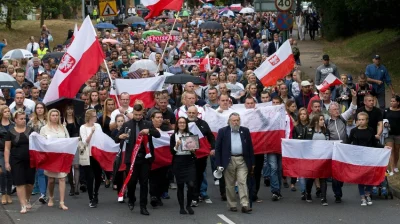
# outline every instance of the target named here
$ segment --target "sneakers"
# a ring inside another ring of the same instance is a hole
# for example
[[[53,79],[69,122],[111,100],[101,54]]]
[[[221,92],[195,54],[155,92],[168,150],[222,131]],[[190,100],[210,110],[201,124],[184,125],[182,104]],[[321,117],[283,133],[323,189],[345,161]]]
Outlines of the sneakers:
[[[378,193],[378,188],[377,187],[373,187],[372,189],[372,193],[373,195],[377,195]]]
[[[211,204],[213,203],[211,199],[209,198],[208,198],[204,200],[206,202],[204,203]]]
[[[44,195],[42,193],[39,199],[39,202],[43,203],[41,204],[46,204],[47,202],[47,197]]]
[[[399,171],[399,168],[394,168],[393,172],[394,171],[396,173],[400,172]]]
[[[367,202],[366,199],[361,199],[361,206],[367,206]]]
[[[312,203],[310,202],[312,202],[312,199],[311,194],[306,194],[306,202]]]
[[[193,199],[190,206],[193,207],[198,207],[198,202],[194,200]]]
[[[280,192],[279,194],[278,192],[278,199],[282,199],[283,197]]]
[[[342,202],[341,197],[335,197],[335,203],[341,203]]]
[[[215,180],[214,184],[215,186],[219,186],[219,180]]]
[[[321,205],[324,206],[328,206],[328,204],[326,198],[322,198],[324,199],[321,199]]]
[[[279,199],[278,193],[273,193],[272,196],[272,201],[278,201]]]
[[[372,200],[370,196],[368,196],[366,197],[367,205],[372,205],[373,204]]]
[[[392,176],[394,175],[394,172],[390,171],[392,172],[388,172],[390,173],[387,175]]]
[[[172,189],[177,189],[177,187],[176,183],[170,183],[169,188]]]
[[[302,192],[301,200],[306,200],[306,193],[304,192]]]
[[[96,208],[97,207],[97,203],[92,199],[89,204],[89,207],[92,208]]]

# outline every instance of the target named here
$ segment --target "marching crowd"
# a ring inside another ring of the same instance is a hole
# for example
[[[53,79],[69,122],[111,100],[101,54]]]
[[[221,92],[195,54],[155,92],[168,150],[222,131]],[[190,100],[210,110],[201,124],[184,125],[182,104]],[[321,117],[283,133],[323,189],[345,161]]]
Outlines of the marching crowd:
[[[296,39],[304,40],[305,32],[302,25],[299,37],[291,37],[290,41],[296,62],[292,72],[276,82],[275,86],[263,86],[253,71],[283,45],[282,34],[276,27],[276,18],[274,13],[235,14],[235,17],[223,16],[214,9],[194,8],[191,15],[179,19],[179,38],[170,44],[165,41],[149,42],[142,38],[143,31],[157,29],[168,36],[171,25],[167,21],[173,14],[149,21],[144,27],[98,31],[98,38],[101,43],[107,63],[100,66],[99,71],[83,85],[76,97],[84,101],[84,112],[78,116],[75,105],[67,105],[60,110],[54,109],[47,111],[45,104],[41,103],[60,62],[57,58],[42,59],[50,49],[48,38],[51,32],[45,25],[41,31],[41,42],[37,44],[33,35],[26,49],[32,52],[34,57],[30,59],[1,60],[0,71],[7,73],[15,78],[21,88],[13,89],[3,88],[0,100],[0,180],[3,205],[11,203],[12,186],[15,185],[22,213],[26,213],[32,206],[30,202],[31,195],[40,194],[40,202],[54,207],[54,189],[56,179],[59,184],[59,208],[68,210],[65,197],[68,179],[70,197],[87,191],[91,209],[99,204],[99,188],[104,180],[106,189],[110,187],[120,192],[132,164],[133,170],[125,197],[130,210],[134,209],[136,199],[135,192],[137,181],[140,185],[140,214],[149,215],[147,207],[149,197],[151,206],[158,207],[163,205],[162,199],[169,199],[168,188],[177,188],[177,195],[181,214],[194,214],[193,207],[197,207],[201,201],[213,203],[207,193],[206,168],[209,159],[213,170],[223,170],[223,177],[214,180],[220,191],[221,199],[227,202],[228,210],[237,211],[236,192],[243,213],[251,213],[251,202],[262,202],[258,195],[262,181],[270,187],[272,202],[282,199],[281,188],[289,188],[295,192],[299,186],[302,200],[312,202],[312,187],[315,186],[316,197],[321,199],[321,204],[327,206],[327,179],[305,179],[301,177],[284,177],[282,171],[282,155],[275,153],[254,155],[252,141],[249,128],[241,126],[241,116],[230,107],[235,104],[242,104],[249,110],[256,108],[258,104],[265,103],[272,106],[284,105],[287,115],[287,124],[291,129],[288,135],[295,139],[324,140],[341,140],[346,143],[374,147],[391,147],[392,153],[388,167],[389,176],[399,172],[398,166],[400,142],[400,97],[395,95],[389,74],[378,55],[373,55],[373,63],[367,66],[364,72],[355,76],[340,73],[327,54],[323,55],[321,64],[314,74],[305,74],[301,70],[300,51],[296,45]],[[29,164],[29,136],[34,131],[44,136],[56,138],[80,137],[85,144],[89,145],[94,132],[103,132],[126,148],[124,162],[127,171],[119,171],[114,174],[103,171],[98,161],[90,154],[90,165],[79,164],[79,149],[75,157],[69,173],[55,173],[40,169],[31,168]],[[183,74],[203,80],[204,84],[190,82],[166,84],[164,90],[154,92],[155,105],[150,107],[139,100],[133,100],[127,92],[119,93],[118,105],[115,98],[109,97],[115,79],[149,78],[157,75],[143,67],[136,71],[128,70],[134,63],[145,59],[152,59],[161,73]],[[172,165],[151,170],[151,164],[156,159],[152,138],[160,138],[160,131],[173,131],[170,141],[170,151],[173,156]],[[192,122],[196,125],[209,142],[209,157],[196,158],[195,150],[184,150],[181,138],[193,135],[188,129]],[[213,109],[219,113],[229,115],[228,125],[220,129],[215,137],[206,121],[202,119],[205,109]],[[358,185],[362,206],[372,205],[371,194],[377,190],[376,186]],[[321,92],[317,88],[331,73],[343,83]],[[209,68],[199,65],[179,63],[185,58],[215,58]],[[332,188],[336,203],[341,203],[343,182],[332,179]],[[199,25],[211,19],[216,20],[223,25],[223,30],[202,30]],[[392,94],[390,105],[385,105],[385,85],[389,86]],[[140,143],[136,154],[134,150],[138,136],[148,136],[147,140]],[[52,50],[59,52],[65,51],[66,45],[59,45]],[[118,44],[104,43],[102,39],[116,39]],[[299,14],[296,20],[305,23],[304,14]],[[256,184],[248,186],[248,179],[252,179]],[[317,19],[317,15],[307,15],[307,18]],[[180,39],[184,41],[185,46],[178,46]],[[184,195],[185,184],[187,188],[186,201]],[[314,30],[308,34],[314,39]],[[137,156],[131,161],[132,154]]]

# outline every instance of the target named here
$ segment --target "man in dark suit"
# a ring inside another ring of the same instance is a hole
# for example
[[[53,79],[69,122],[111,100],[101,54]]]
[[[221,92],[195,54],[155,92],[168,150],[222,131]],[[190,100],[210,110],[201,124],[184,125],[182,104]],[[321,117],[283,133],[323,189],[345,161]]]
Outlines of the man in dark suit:
[[[230,211],[237,211],[237,207],[235,188],[235,182],[237,182],[240,200],[240,204],[242,205],[242,213],[249,213],[253,210],[249,206],[249,201],[247,183],[248,171],[252,176],[254,168],[254,155],[252,141],[249,129],[240,126],[240,115],[237,113],[232,113],[229,117],[229,126],[220,129],[217,136],[215,152],[217,170],[221,167],[224,168],[224,175],[226,187],[226,193],[228,204]]]
[[[274,36],[274,41],[272,42],[268,45],[268,49],[267,52],[268,56],[271,56],[273,54],[281,47],[282,43],[282,42],[279,41],[279,37],[278,33],[275,33]]]
[[[136,186],[139,179],[140,186],[140,213],[144,215],[150,215],[146,208],[147,204],[148,186],[149,172],[151,168],[151,164],[154,160],[154,147],[152,141],[152,137],[159,138],[161,135],[159,131],[152,125],[152,123],[143,119],[143,107],[140,103],[133,106],[133,119],[124,123],[117,136],[116,142],[121,144],[122,149],[124,142],[128,137],[128,142],[126,143],[125,162],[128,173],[131,165],[131,159],[138,135],[148,135],[149,150],[152,157],[146,153],[146,144],[142,142],[135,159],[133,172],[128,185],[128,199],[129,197],[128,205],[131,210],[133,210],[136,199],[135,194]],[[129,137],[125,130],[127,128],[131,130]]]

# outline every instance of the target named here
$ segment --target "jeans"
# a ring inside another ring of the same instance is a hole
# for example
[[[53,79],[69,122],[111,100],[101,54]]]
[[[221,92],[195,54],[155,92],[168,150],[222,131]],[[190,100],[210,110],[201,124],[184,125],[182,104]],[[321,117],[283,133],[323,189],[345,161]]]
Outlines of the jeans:
[[[0,193],[3,195],[8,194],[6,195],[11,195],[12,191],[12,179],[11,172],[7,171],[5,168],[4,151],[0,151],[0,165],[3,171],[0,175]]]
[[[264,154],[264,162],[262,172],[264,178],[270,178],[270,167],[268,163],[267,154]]]
[[[41,194],[42,195],[46,195],[48,179],[46,175],[44,175],[44,170],[42,169],[37,169],[36,173],[38,186],[39,187],[39,191]]]
[[[332,178],[332,189],[335,195],[335,197],[340,197],[341,199],[342,195],[342,192],[343,182],[341,182],[337,180]]]
[[[376,95],[379,106],[379,110],[380,108],[382,112],[383,111],[385,110],[385,91],[384,91],[380,93],[377,93]]]
[[[204,198],[208,197],[207,191],[208,187],[208,183],[206,177],[207,177],[207,173],[205,170],[203,174],[203,179],[200,189],[200,196]]]
[[[300,177],[298,178],[300,186],[300,190],[302,193],[306,192],[306,179],[302,177]]]
[[[365,196],[366,194],[366,192],[371,193],[372,189],[372,187],[373,186],[369,185],[358,184],[358,188],[359,190],[360,196]]]
[[[280,193],[280,189],[282,184],[282,156],[279,154],[274,153],[270,153],[267,157],[268,159],[268,163],[270,167],[270,178],[271,192],[274,193]]]

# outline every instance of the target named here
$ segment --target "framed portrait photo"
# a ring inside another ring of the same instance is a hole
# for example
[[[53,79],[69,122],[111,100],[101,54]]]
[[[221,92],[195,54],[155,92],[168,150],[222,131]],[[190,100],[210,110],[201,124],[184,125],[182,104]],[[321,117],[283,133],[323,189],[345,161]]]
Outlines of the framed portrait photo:
[[[190,135],[192,136],[187,136],[181,137],[182,146],[182,150],[185,151],[191,150],[195,150],[199,149],[199,136],[197,135]]]

